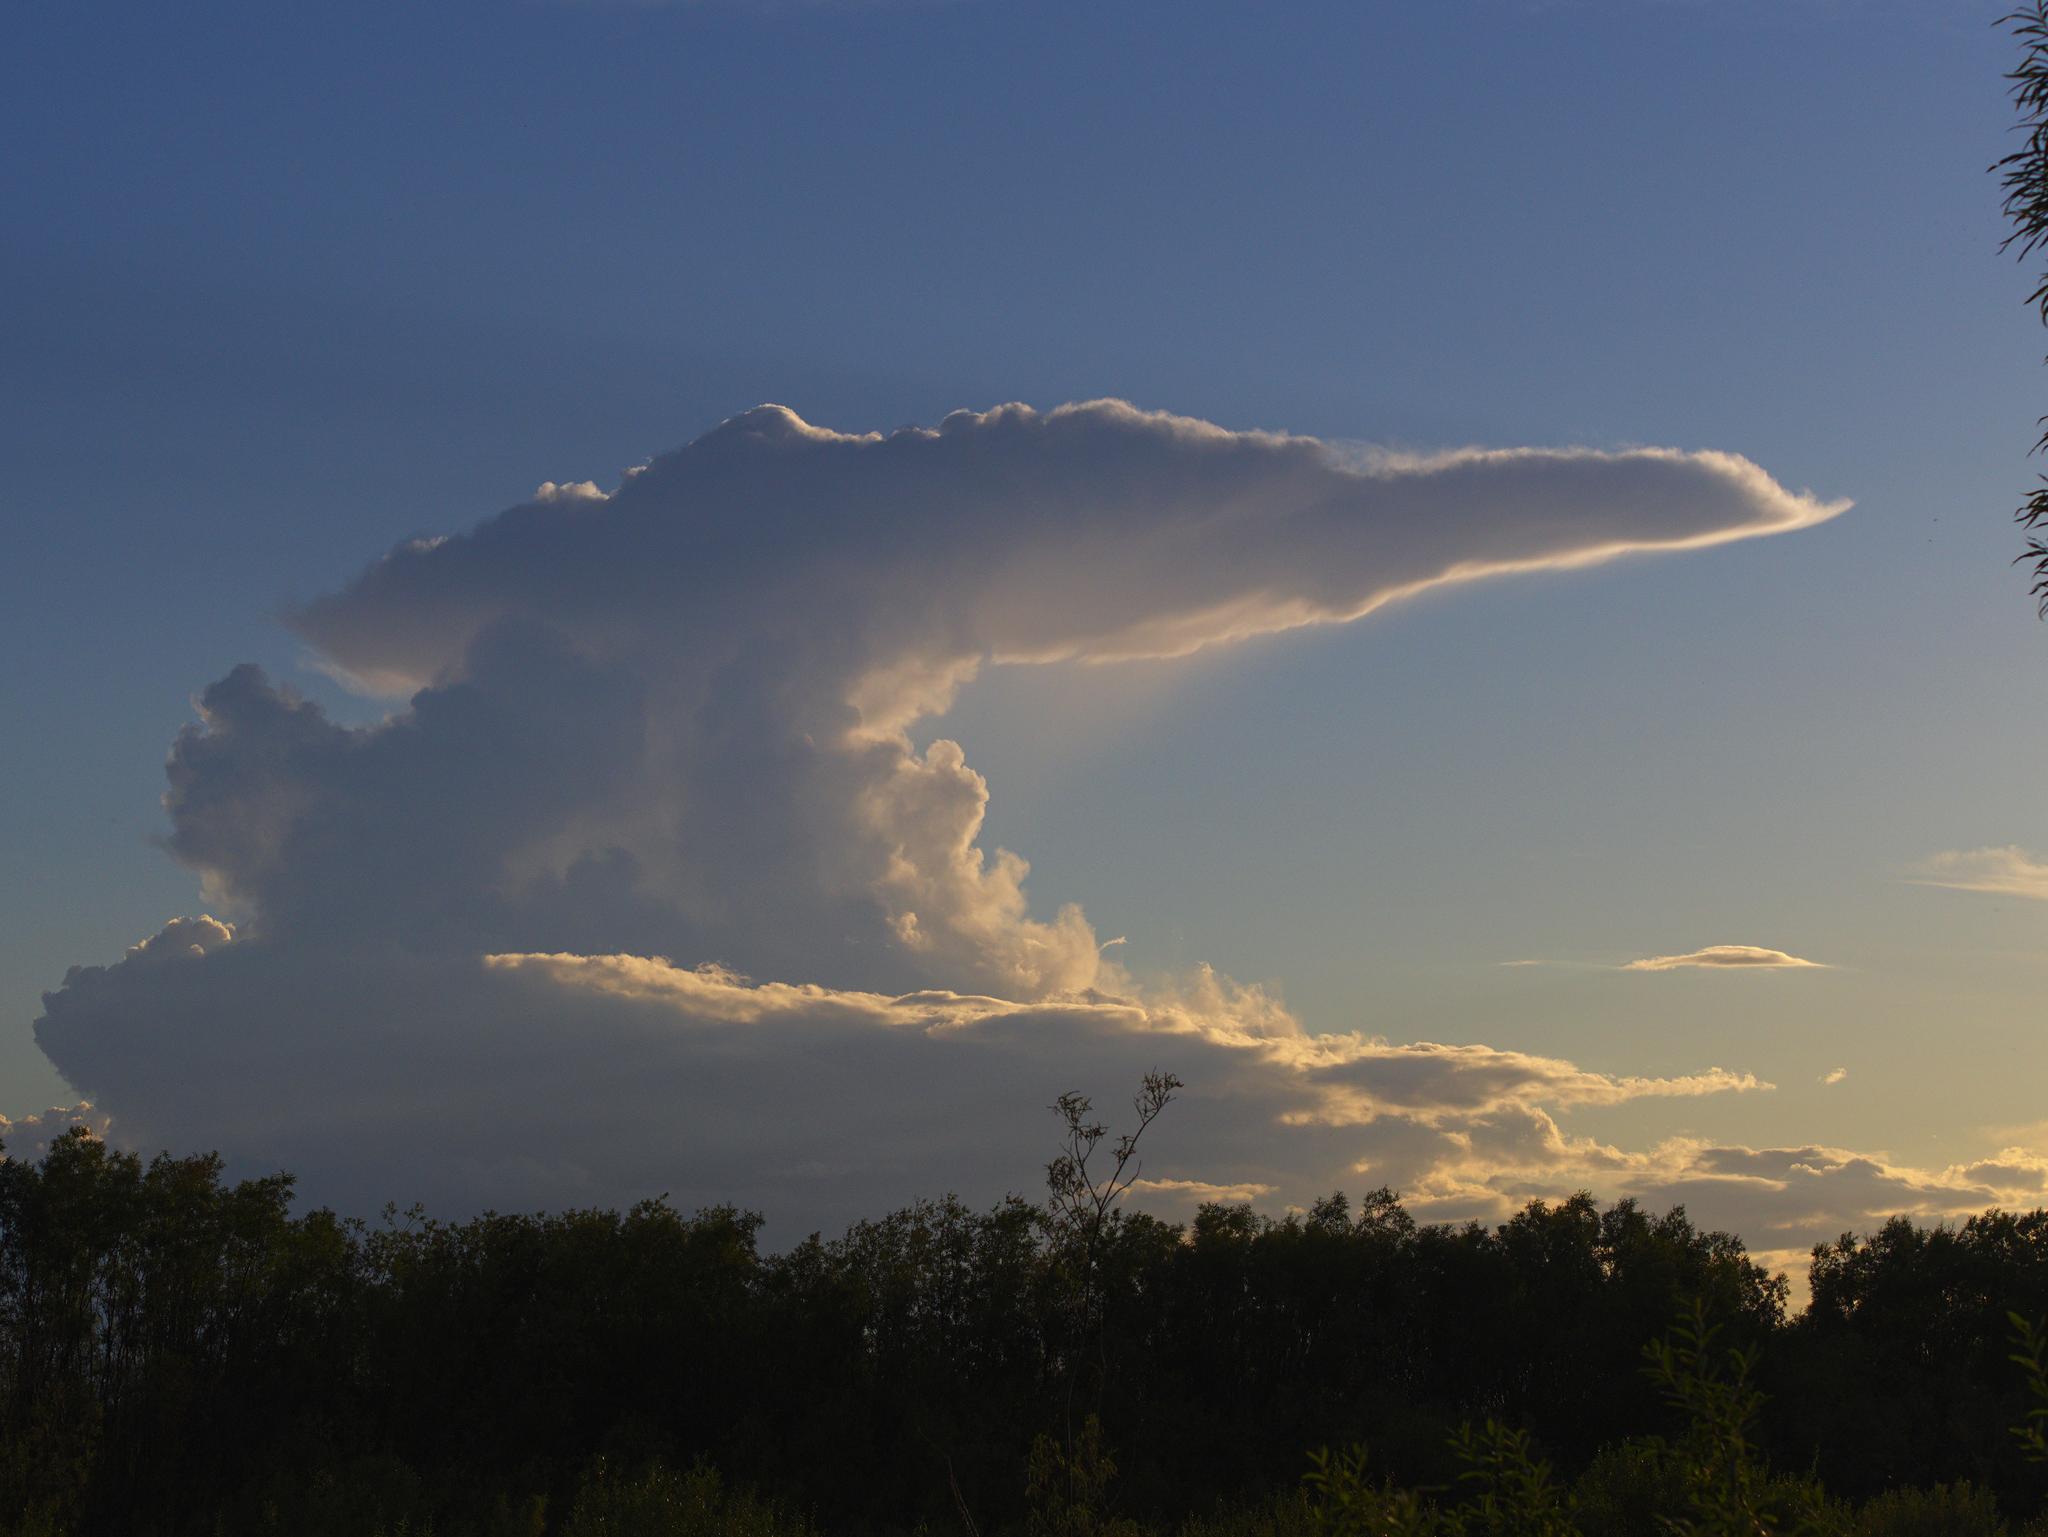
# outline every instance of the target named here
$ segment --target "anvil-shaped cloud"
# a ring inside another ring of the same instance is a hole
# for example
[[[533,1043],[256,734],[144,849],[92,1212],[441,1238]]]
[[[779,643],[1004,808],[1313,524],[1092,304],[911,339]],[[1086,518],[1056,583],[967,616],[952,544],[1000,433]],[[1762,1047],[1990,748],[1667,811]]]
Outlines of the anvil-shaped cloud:
[[[112,967],[76,968],[48,999],[37,1037],[63,1073],[135,1140],[207,1145],[300,1168],[315,1194],[353,1201],[420,1194],[458,1203],[625,1199],[652,1189],[763,1201],[775,1215],[828,1221],[947,1182],[998,1189],[1032,1166],[1043,1102],[1074,1081],[1118,1082],[1159,1061],[1198,1086],[1184,1167],[1156,1191],[1322,1185],[1358,1163],[1419,1181],[1455,1165],[1459,1192],[1489,1186],[1472,1161],[1497,1144],[1503,1170],[1576,1159],[1544,1108],[1764,1087],[1718,1067],[1667,1080],[1619,1076],[1513,1052],[1310,1033],[1270,996],[1208,973],[1142,988],[1109,957],[1077,905],[1033,916],[1021,857],[979,845],[988,790],[951,740],[917,748],[908,732],[988,665],[1163,657],[1300,625],[1343,622],[1433,587],[1802,529],[1845,507],[1786,490],[1746,459],[1715,453],[1513,450],[1357,458],[1308,438],[1246,433],[1098,401],[1041,414],[1017,405],[882,436],[837,434],[765,405],[628,474],[615,490],[553,485],[462,535],[407,543],[291,619],[323,667],[361,690],[411,696],[384,724],[350,730],[248,667],[212,684],[169,758],[170,845],[233,922],[186,918]]]

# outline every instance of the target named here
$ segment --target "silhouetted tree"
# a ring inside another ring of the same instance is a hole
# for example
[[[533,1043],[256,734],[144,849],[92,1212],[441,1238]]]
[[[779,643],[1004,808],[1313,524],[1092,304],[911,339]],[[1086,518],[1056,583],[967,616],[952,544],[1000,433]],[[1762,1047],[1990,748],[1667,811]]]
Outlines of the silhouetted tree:
[[[1753,1264],[1737,1239],[1628,1203],[1536,1202],[1499,1225],[1418,1223],[1388,1189],[1273,1216],[1216,1202],[1173,1224],[1098,1198],[1136,1177],[1135,1134],[1120,1164],[1085,1106],[1073,1107],[1065,1205],[1011,1199],[977,1211],[948,1196],[763,1255],[757,1216],[724,1206],[686,1215],[667,1206],[439,1221],[417,1212],[369,1224],[292,1210],[287,1176],[230,1183],[214,1157],[141,1159],[74,1132],[38,1160],[0,1158],[0,1537],[398,1537],[539,1537],[647,1516],[657,1530],[884,1533],[1154,1532],[1200,1516],[1211,1536],[1304,1537],[1308,1512],[1295,1495],[1306,1447],[1370,1443],[1375,1486],[1402,1489],[1456,1530],[1573,1488],[1579,1531],[1598,1537],[1692,1508],[1670,1457],[1703,1417],[1639,1370],[1641,1353],[1696,1298],[1717,1323],[1716,1351],[1761,1349],[1753,1384],[1768,1400],[1741,1424],[1759,1466],[1814,1471],[1861,1502],[1904,1488],[1872,1531],[1985,1531],[1982,1509],[2035,1510],[2048,1473],[2009,1432],[2036,1404],[2012,1355],[2010,1315],[2048,1317],[2048,1213],[1987,1213],[1953,1228],[1898,1221],[1816,1251],[1809,1311],[1788,1321],[1783,1283]],[[1162,1078],[1139,1103],[1142,1130],[1177,1087]],[[1757,1498],[1798,1494],[1750,1480]]]
[[[2032,0],[2001,19],[2021,43],[2021,62],[2007,75],[2024,140],[2020,148],[1999,159],[1990,169],[1999,174],[2004,192],[2004,212],[2012,227],[2003,247],[2017,248],[2020,259],[2027,260],[2048,240],[2048,0]],[[2016,560],[2031,563],[2034,574],[2033,592],[2043,617],[2048,619],[2048,547],[2040,533],[2048,521],[2048,477],[2043,479],[2016,510],[2016,519],[2029,533],[2026,548]],[[2028,299],[2048,325],[2048,271],[2042,273]],[[2048,448],[2048,430],[2035,444],[2036,453]]]

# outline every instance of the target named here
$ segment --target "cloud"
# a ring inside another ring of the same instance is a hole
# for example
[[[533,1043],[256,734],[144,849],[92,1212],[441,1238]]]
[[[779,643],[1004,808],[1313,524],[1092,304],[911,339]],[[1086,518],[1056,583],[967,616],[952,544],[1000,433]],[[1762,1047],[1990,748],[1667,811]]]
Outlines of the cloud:
[[[2048,1201],[2048,1160],[2026,1149],[2006,1149],[1993,1158],[1933,1170],[1898,1164],[1879,1154],[1822,1146],[1755,1149],[1677,1142],[1660,1149],[1655,1164],[1629,1185],[1632,1193],[1655,1203],[1683,1202],[1697,1217],[1715,1225],[1738,1219],[1762,1244],[1773,1234],[1809,1235],[1837,1223],[1837,1230],[1867,1229],[1896,1213],[1928,1220],[1955,1217],[1995,1205],[2037,1207]]]
[[[1022,856],[981,842],[989,789],[953,740],[912,738],[986,667],[1162,658],[1306,625],[1342,623],[1433,588],[1795,531],[1840,512],[1728,453],[1511,449],[1359,458],[1322,444],[1095,402],[1041,413],[1013,405],[885,435],[837,433],[764,406],[628,473],[615,488],[544,482],[533,499],[461,532],[407,542],[289,618],[316,667],[401,705],[379,724],[351,728],[249,666],[207,686],[167,762],[168,849],[196,873],[215,918],[180,919],[112,965],[74,967],[46,998],[36,1037],[61,1072],[136,1146],[219,1146],[239,1163],[297,1169],[310,1196],[358,1207],[421,1197],[445,1209],[675,1198],[758,1202],[778,1225],[831,1224],[945,1187],[993,1196],[1041,1164],[1051,1097],[1077,1085],[1106,1099],[1162,1065],[1190,1082],[1173,1155],[1148,1173],[1160,1200],[1201,1189],[1313,1194],[1362,1162],[1501,1203],[1532,1181],[1630,1175],[1643,1155],[1572,1138],[1555,1120],[1580,1108],[1766,1089],[1752,1074],[1713,1067],[1662,1079],[1499,1048],[1311,1032],[1272,995],[1205,969],[1140,985],[1076,905],[1034,906]]]
[[[1824,964],[1800,958],[1779,950],[1747,945],[1714,945],[1684,954],[1647,957],[1626,963],[1621,969],[1628,971],[1666,971],[1685,968],[1781,970],[1786,969],[1828,969]]]
[[[1848,1070],[1844,1067],[1835,1067],[1820,1077],[1819,1082],[1825,1086],[1833,1086],[1845,1081],[1848,1075]]]
[[[987,787],[950,740],[916,751],[905,733],[989,664],[1163,657],[1301,625],[1345,621],[1433,587],[1516,571],[1583,566],[1635,551],[1688,548],[1808,526],[1842,507],[1786,492],[1748,461],[1721,454],[1475,451],[1356,467],[1313,439],[1246,433],[1103,401],[1040,414],[1016,405],[883,436],[839,434],[763,406],[627,476],[610,498],[535,501],[452,538],[404,545],[293,621],[329,666],[375,690],[424,689],[398,739],[303,745],[323,758],[412,757],[435,790],[434,836],[469,830],[474,808],[454,809],[471,733],[490,727],[489,752],[524,759],[552,742],[611,779],[586,788],[551,758],[524,767],[519,783],[578,794],[579,806],[512,808],[547,834],[506,855],[507,829],[478,830],[471,851],[561,878],[580,860],[632,858],[631,889],[690,921],[645,945],[629,932],[605,948],[695,953],[759,974],[810,974],[853,943],[882,949],[860,981],[907,986],[912,974],[1033,996],[1091,984],[1098,953],[1077,908],[1030,919],[1021,857],[977,846]],[[180,850],[265,915],[299,896],[311,863],[293,849],[213,849],[186,838]],[[267,754],[286,723],[238,742],[256,700],[210,735],[187,735],[176,763]],[[431,893],[433,914],[478,899],[478,872],[460,868],[460,891]],[[276,786],[252,826],[288,843],[299,824],[277,821]],[[576,713],[540,738],[525,723],[557,709]],[[261,889],[273,867],[291,891]]]
[[[2040,1205],[2043,1191],[2048,1189],[2048,1156],[2024,1147],[2008,1146],[1991,1157],[1951,1166],[1944,1171],[1943,1178],[1971,1189],[1987,1189],[2004,1204]]]
[[[74,1106],[52,1108],[42,1113],[11,1119],[0,1115],[0,1147],[7,1157],[36,1161],[44,1155],[52,1142],[75,1128],[82,1128],[97,1137],[105,1137],[109,1128],[108,1118],[89,1103],[82,1102]]]
[[[1914,882],[1951,889],[2021,897],[2034,900],[2048,900],[2048,865],[2017,845],[1938,853],[1922,863]]]
[[[1510,1107],[1608,1105],[1645,1097],[1680,1097],[1771,1089],[1752,1075],[1711,1068],[1700,1074],[1670,1079],[1614,1076],[1582,1069],[1567,1061],[1479,1045],[1446,1045],[1426,1042],[1397,1046],[1378,1041],[1324,1037],[1314,1044],[1315,1060],[1306,1066],[1306,1076],[1325,1090],[1325,1099],[1313,1117],[1339,1123],[1369,1121],[1389,1111],[1432,1121],[1447,1115],[1484,1114]]]
[[[979,846],[988,788],[951,740],[915,748],[907,732],[989,664],[1166,656],[1294,626],[1344,621],[1434,586],[1803,528],[1841,507],[1784,491],[1748,461],[1722,454],[1475,451],[1356,467],[1313,439],[1246,433],[1100,401],[1041,414],[1016,405],[885,436],[839,434],[763,406],[630,473],[610,495],[555,487],[463,534],[407,542],[292,620],[323,666],[371,691],[412,691],[410,706],[383,726],[350,731],[246,667],[211,685],[170,757],[171,847],[255,937],[480,949],[681,954],[767,974],[902,991],[926,981],[1038,997],[1093,985],[1106,961],[1078,906],[1032,915],[1020,856]]]
[[[1820,1145],[1752,1147],[1679,1136],[1638,1151],[1569,1135],[1541,1110],[1523,1109],[1484,1119],[1452,1132],[1447,1144],[1414,1163],[1397,1159],[1361,1166],[1360,1173],[1404,1176],[1411,1210],[1437,1220],[1495,1217],[1530,1198],[1581,1188],[1638,1200],[1656,1209],[1681,1203],[1702,1226],[1737,1231],[1758,1251],[1800,1269],[1811,1246],[1847,1231],[1868,1231],[1898,1213],[1924,1221],[1947,1220],[1995,1206],[2026,1209],[2048,1204],[2048,1155],[2017,1146],[1980,1160],[1933,1169],[1898,1163],[1880,1153]]]
[[[78,1041],[97,1047],[95,1093],[127,1107],[116,1133],[147,1147],[205,1145],[225,1126],[244,1160],[306,1171],[312,1194],[362,1207],[396,1194],[444,1209],[520,1199],[553,1205],[607,1203],[663,1189],[688,1205],[738,1197],[764,1206],[785,1236],[950,1185],[989,1198],[1030,1179],[1052,1135],[1046,1108],[1059,1092],[1079,1085],[1110,1107],[1149,1068],[1168,1065],[1191,1084],[1169,1134],[1148,1147],[1144,1202],[1310,1195],[1334,1183],[1361,1147],[1403,1148],[1402,1177],[1423,1175],[1489,1125],[1516,1125],[1551,1108],[1759,1089],[1754,1079],[1713,1070],[1681,1080],[1617,1077],[1511,1051],[1313,1035],[1263,991],[1205,971],[1160,989],[1022,1001],[936,988],[893,994],[749,979],[722,967],[627,955],[309,952],[238,940],[199,955],[140,948],[112,967],[75,969],[48,1002],[41,1035],[61,1061]]]
[[[1903,1211],[1925,1219],[2048,1199],[2048,1157],[2022,1145],[1942,1169],[1913,1168],[1874,1152],[1809,1144],[1755,1148],[1681,1136],[1634,1149],[1568,1130],[1562,1120],[1580,1108],[1768,1090],[1752,1076],[1712,1069],[1669,1079],[1603,1073],[1561,1059],[1499,1049],[1312,1034],[1261,990],[1201,972],[1178,990],[1025,1001],[933,988],[897,995],[748,979],[723,968],[626,955],[498,954],[485,957],[310,955],[238,941],[198,954],[142,946],[111,967],[77,969],[50,1001],[44,1028],[55,1049],[74,1037],[99,1043],[104,1098],[134,1107],[112,1134],[146,1148],[203,1146],[230,1127],[243,1163],[307,1170],[313,1197],[362,1206],[396,1193],[444,1211],[496,1204],[605,1204],[661,1190],[687,1206],[737,1198],[768,1210],[775,1242],[949,1186],[980,1200],[1023,1187],[1051,1145],[1050,1099],[1069,1087],[1095,1093],[1108,1115],[1146,1069],[1170,1065],[1191,1087],[1150,1142],[1134,1202],[1172,1214],[1201,1201],[1305,1202],[1333,1187],[1390,1184],[1425,1221],[1499,1220],[1527,1201],[1581,1190],[1688,1208],[1702,1223],[1733,1228],[1788,1264],[1812,1244]]]
[[[1242,1204],[1256,1201],[1273,1193],[1274,1186],[1257,1183],[1221,1184],[1197,1180],[1138,1178],[1131,1183],[1131,1191],[1139,1197],[1160,1197],[1192,1203],[1213,1203]]]
[[[1040,414],[1020,405],[952,415],[938,428],[852,436],[812,426],[781,407],[762,406],[629,475],[605,505],[517,507],[464,536],[399,547],[345,590],[300,612],[299,629],[342,666],[387,686],[421,685],[459,662],[464,647],[498,614],[543,612],[587,638],[627,642],[619,622],[629,615],[665,634],[740,621],[746,592],[828,597],[801,628],[830,631],[832,616],[858,610],[851,654],[810,657],[839,685],[848,673],[874,690],[870,726],[887,730],[892,711],[949,699],[956,671],[982,661],[1165,656],[1302,624],[1349,620],[1427,588],[1510,572],[1588,566],[1636,551],[1693,548],[1812,526],[1848,506],[1785,491],[1749,460],[1712,452],[1482,449],[1353,465],[1313,438],[1237,432],[1104,400]]]

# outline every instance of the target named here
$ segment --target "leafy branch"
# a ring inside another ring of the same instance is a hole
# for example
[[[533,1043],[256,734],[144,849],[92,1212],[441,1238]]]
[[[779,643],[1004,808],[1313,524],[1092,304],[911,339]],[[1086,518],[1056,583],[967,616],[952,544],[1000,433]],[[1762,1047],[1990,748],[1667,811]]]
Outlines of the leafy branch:
[[[2016,1348],[2009,1358],[2023,1369],[2032,1403],[2021,1424],[2010,1427],[2010,1432],[2029,1462],[2048,1463],[2048,1324],[2038,1320],[2031,1321],[2016,1312],[2008,1312],[2007,1317],[2014,1331],[2013,1342]]]
[[[2021,147],[1999,159],[1988,169],[1999,175],[2004,194],[2003,211],[2012,229],[2001,244],[2001,250],[2016,248],[2019,260],[2028,260],[2048,242],[2048,0],[2032,0],[2001,18],[1999,25],[2010,27],[2021,46],[2021,63],[2007,74],[2023,140]],[[2042,477],[2015,512],[2015,519],[2028,533],[2027,545],[2013,563],[2030,563],[2035,577],[2031,591],[2041,616],[2048,619],[2048,546],[2041,534],[2048,521],[2048,477]],[[2048,269],[2044,269],[2027,300],[2048,325]],[[2036,454],[2048,448],[2048,415],[2037,422],[2044,430],[2034,447]]]

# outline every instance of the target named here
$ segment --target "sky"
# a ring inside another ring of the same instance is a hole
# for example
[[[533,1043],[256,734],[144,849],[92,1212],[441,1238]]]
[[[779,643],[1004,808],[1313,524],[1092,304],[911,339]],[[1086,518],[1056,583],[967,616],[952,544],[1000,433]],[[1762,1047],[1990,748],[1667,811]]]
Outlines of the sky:
[[[18,1154],[79,1119],[140,1150],[218,1148],[237,1172],[292,1168],[308,1201],[444,1210],[735,1199],[765,1211],[775,1243],[951,1189],[977,1202],[1036,1187],[1066,1089],[1115,1111],[1154,1066],[1188,1085],[1148,1140],[1142,1204],[1178,1219],[1207,1197],[1286,1207],[1388,1184],[1430,1219],[1492,1218],[1577,1189],[1687,1209],[1783,1264],[1844,1229],[2046,1202],[2048,839],[2038,796],[2048,658],[2008,511],[2032,483],[2043,344],[1985,167],[2012,144],[1999,4],[1862,0],[1169,0],[569,0],[126,7],[84,2],[10,17],[0,323],[0,645],[0,1117]]]

